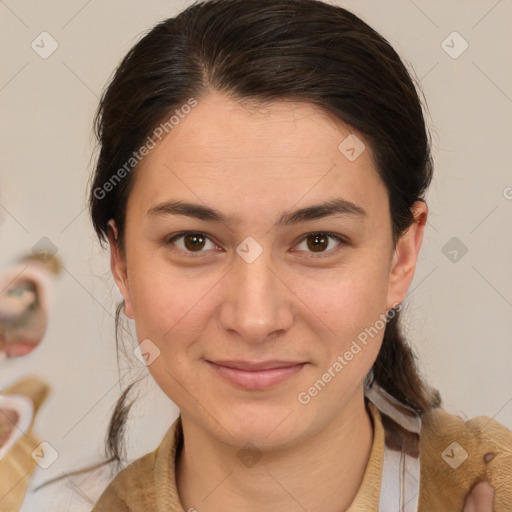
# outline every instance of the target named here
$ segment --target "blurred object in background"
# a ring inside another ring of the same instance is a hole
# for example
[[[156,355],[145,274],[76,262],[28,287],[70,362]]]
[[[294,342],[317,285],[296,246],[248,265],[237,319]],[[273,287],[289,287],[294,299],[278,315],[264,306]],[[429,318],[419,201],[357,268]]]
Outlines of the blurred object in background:
[[[48,394],[50,389],[46,383],[37,377],[25,377],[0,392],[0,511],[16,512],[21,508],[32,474],[39,463],[38,456],[41,452],[41,445],[32,432],[34,421],[37,413]]]
[[[32,352],[42,341],[47,328],[50,305],[50,293],[55,276],[60,272],[61,264],[56,256],[48,257],[48,253],[43,251],[19,259],[16,263],[0,273],[0,364],[8,365],[7,358],[19,358]],[[31,476],[44,451],[32,433],[35,415],[49,392],[49,386],[42,380],[34,376],[25,376],[5,389],[0,390],[0,511],[18,511],[22,505]]]
[[[49,304],[49,292],[54,277],[60,272],[61,266],[60,260],[55,255],[49,259],[36,254],[21,258],[18,262],[0,274],[0,360],[10,357],[20,357],[31,353],[41,342],[47,327]]]

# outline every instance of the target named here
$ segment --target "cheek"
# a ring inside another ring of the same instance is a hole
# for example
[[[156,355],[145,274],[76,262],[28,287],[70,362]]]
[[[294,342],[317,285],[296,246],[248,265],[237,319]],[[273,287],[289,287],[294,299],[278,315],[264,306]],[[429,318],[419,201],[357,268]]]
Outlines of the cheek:
[[[386,311],[386,304],[389,272],[384,258],[375,257],[372,251],[358,253],[353,260],[331,271],[318,272],[308,280],[297,279],[294,289],[310,311],[315,313],[321,321],[324,328],[339,343],[345,343],[366,329],[372,327]]]
[[[148,339],[157,346],[157,355],[147,368],[157,384],[180,408],[186,408],[190,396],[184,391],[183,384],[190,382],[190,362],[198,357],[198,347],[196,342],[205,328],[205,321],[212,313],[206,310],[209,306],[205,291],[213,286],[206,287],[204,282],[180,276],[173,272],[171,276],[164,271],[160,272],[155,267],[151,270],[136,274],[130,286],[131,295],[134,301],[133,306],[136,335],[139,342]],[[192,385],[186,384],[186,389],[192,391]]]
[[[337,269],[331,276],[326,274],[324,278],[310,281],[309,286],[302,289],[303,293],[307,294],[307,302],[310,310],[318,313],[317,318],[312,320],[320,331],[315,331],[319,342],[315,355],[317,364],[313,376],[304,383],[297,398],[301,404],[312,403],[302,412],[314,420],[329,413],[335,403],[340,407],[343,399],[356,391],[371,368],[380,350],[386,325],[387,267],[375,258],[366,259],[361,257],[356,264]]]
[[[190,326],[191,320],[197,313],[197,308],[204,294],[205,284],[196,280],[183,278],[153,269],[142,272],[134,272],[135,276],[130,285],[130,292],[137,331],[143,338],[152,336],[163,344],[167,338],[171,338],[176,331],[183,331],[184,324]]]

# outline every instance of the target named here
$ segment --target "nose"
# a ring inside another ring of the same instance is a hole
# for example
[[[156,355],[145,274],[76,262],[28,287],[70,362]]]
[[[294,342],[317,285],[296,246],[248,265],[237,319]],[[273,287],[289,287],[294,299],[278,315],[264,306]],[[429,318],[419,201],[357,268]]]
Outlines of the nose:
[[[264,250],[255,261],[249,262],[237,254],[234,261],[232,270],[227,274],[224,286],[223,300],[220,313],[220,321],[223,328],[227,331],[250,343],[261,343],[272,339],[279,334],[286,332],[292,325],[294,320],[293,301],[294,294],[287,286],[284,275],[280,275],[279,269],[273,268],[269,250]]]

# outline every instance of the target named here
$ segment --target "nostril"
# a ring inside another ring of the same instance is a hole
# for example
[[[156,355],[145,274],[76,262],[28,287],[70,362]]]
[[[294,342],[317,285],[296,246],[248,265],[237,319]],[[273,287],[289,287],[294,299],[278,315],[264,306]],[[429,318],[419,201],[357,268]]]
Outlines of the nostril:
[[[484,461],[487,463],[494,459],[495,458],[495,454],[491,453],[488,453],[484,455]]]

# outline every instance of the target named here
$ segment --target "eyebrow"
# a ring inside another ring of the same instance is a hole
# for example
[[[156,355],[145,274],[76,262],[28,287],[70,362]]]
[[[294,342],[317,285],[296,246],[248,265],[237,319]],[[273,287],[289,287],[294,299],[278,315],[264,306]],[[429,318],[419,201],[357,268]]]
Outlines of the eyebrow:
[[[275,224],[277,226],[288,226],[336,215],[344,215],[351,216],[362,219],[367,217],[366,211],[360,206],[354,203],[341,198],[337,198],[315,205],[308,206],[291,212],[285,212]],[[149,209],[147,213],[150,216],[177,215],[182,215],[206,221],[217,222],[227,224],[233,222],[233,217],[224,214],[216,209],[203,205],[176,200],[169,200],[154,206]]]

